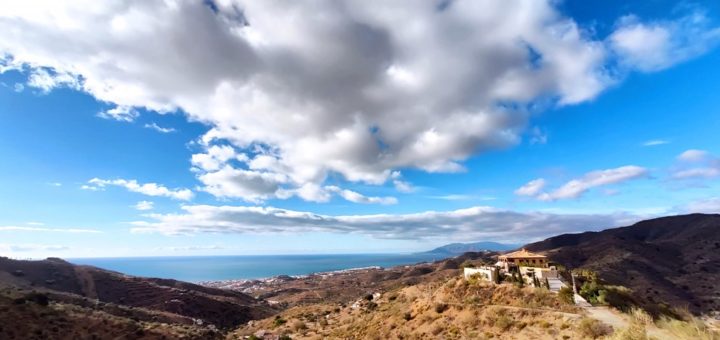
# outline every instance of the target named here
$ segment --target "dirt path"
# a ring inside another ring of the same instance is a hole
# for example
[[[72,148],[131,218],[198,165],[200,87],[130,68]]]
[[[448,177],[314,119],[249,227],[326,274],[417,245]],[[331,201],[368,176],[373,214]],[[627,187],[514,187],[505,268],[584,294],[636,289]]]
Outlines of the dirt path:
[[[585,309],[588,313],[588,316],[604,323],[613,327],[614,330],[618,330],[629,326],[629,322],[618,312],[614,311],[607,307],[585,307]]]

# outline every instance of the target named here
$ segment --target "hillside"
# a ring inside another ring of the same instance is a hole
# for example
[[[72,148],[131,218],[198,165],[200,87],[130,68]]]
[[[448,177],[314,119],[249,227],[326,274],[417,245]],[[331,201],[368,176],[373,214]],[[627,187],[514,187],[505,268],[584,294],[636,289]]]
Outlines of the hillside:
[[[235,327],[250,320],[266,317],[277,312],[264,302],[239,292],[218,289],[172,280],[134,277],[89,266],[78,266],[59,259],[49,259],[41,261],[22,261],[0,258],[0,288],[4,288],[6,297],[21,297],[28,292],[35,291],[54,301],[124,317],[147,321],[161,321],[184,324],[200,323],[223,329]]]
[[[545,253],[554,261],[570,268],[586,268],[597,272],[600,278],[610,283],[629,287],[640,297],[650,302],[661,303],[677,307],[687,306],[692,312],[701,313],[720,310],[720,287],[717,283],[720,279],[720,214],[692,214],[688,215],[665,217],[643,221],[630,226],[605,230],[598,232],[588,232],[577,234],[565,234],[524,246],[529,250]]]
[[[423,253],[440,254],[438,255],[453,256],[460,255],[467,252],[494,251],[506,251],[518,248],[520,245],[498,243],[496,242],[477,242],[473,243],[454,243],[445,245]]]
[[[228,339],[238,339],[253,335],[274,340],[279,336],[286,335],[293,339],[516,339],[572,339],[585,338],[582,332],[584,316],[578,308],[562,303],[556,295],[543,289],[519,288],[509,284],[497,285],[479,282],[471,283],[455,275],[449,278],[430,278],[419,284],[393,289],[347,303],[339,304],[326,303],[296,306],[285,311],[274,317],[252,322],[231,334]]]

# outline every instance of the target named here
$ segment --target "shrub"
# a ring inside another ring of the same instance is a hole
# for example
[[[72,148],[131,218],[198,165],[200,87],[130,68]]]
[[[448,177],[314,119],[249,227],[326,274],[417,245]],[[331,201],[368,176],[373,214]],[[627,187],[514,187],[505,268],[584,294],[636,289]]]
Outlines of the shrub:
[[[403,319],[407,321],[408,321],[412,319],[412,314],[410,312],[406,312],[405,314],[404,312]]]
[[[574,304],[574,294],[571,288],[567,287],[563,287],[558,291],[558,296],[560,300],[567,304]]]
[[[462,263],[461,267],[466,268],[466,267],[469,268],[474,268],[476,267],[473,263],[469,261],[466,261]]]
[[[435,312],[436,312],[440,314],[447,310],[448,309],[448,305],[444,303],[436,303],[434,307]]]
[[[581,321],[578,328],[580,332],[583,336],[595,339],[609,334],[611,331],[608,327],[597,320],[585,317]]]
[[[276,327],[278,327],[286,323],[287,322],[286,320],[281,318],[280,316],[276,316],[273,322],[273,326]]]
[[[292,338],[288,335],[282,335],[277,339],[280,340],[292,340]]]
[[[514,320],[508,316],[506,315],[499,315],[495,320],[494,324],[499,328],[504,331],[506,331],[510,329],[513,325],[514,324]]]

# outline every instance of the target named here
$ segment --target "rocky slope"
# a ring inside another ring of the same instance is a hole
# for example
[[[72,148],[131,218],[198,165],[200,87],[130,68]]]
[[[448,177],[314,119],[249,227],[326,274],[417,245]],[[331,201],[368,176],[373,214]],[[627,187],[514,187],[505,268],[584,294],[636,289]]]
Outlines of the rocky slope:
[[[571,268],[586,268],[597,272],[601,278],[610,283],[629,287],[640,297],[651,302],[662,303],[675,307],[686,307],[697,314],[720,310],[720,214],[693,214],[688,215],[666,217],[642,221],[631,226],[577,234],[565,234],[524,246],[529,250],[545,253],[554,261]]]

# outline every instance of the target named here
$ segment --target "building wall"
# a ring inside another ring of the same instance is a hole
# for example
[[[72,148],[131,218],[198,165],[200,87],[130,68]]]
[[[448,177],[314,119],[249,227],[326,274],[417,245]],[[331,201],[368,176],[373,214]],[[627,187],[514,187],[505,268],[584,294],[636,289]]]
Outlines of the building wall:
[[[464,270],[464,278],[468,280],[471,276],[476,274],[484,280],[492,282],[495,282],[496,276],[495,267],[483,267],[475,268],[466,267]]]

